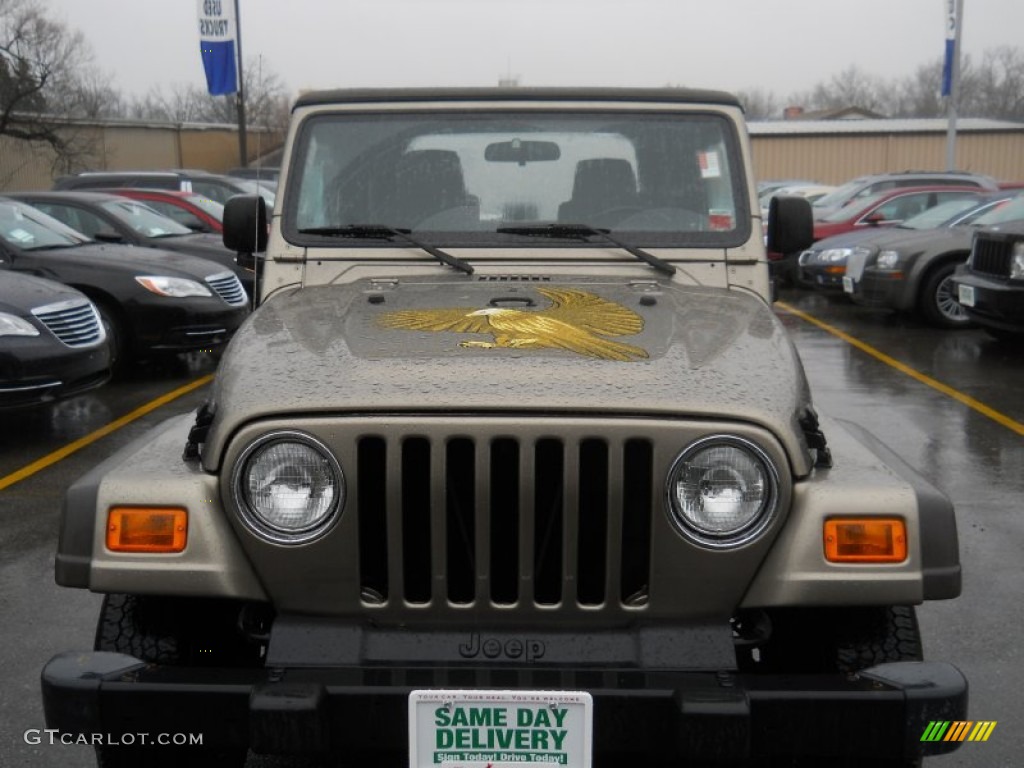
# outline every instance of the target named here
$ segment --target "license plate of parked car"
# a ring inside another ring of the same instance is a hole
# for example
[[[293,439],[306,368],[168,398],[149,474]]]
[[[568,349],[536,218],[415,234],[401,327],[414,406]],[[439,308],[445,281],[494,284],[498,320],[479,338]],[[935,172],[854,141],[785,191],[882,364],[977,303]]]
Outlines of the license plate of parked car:
[[[843,291],[846,293],[854,293],[855,282],[852,277],[847,276],[843,276],[842,281]]]
[[[961,305],[972,307],[975,305],[975,296],[974,287],[969,285],[959,284],[957,285],[958,293],[958,300]]]
[[[441,766],[448,768],[506,768],[513,765],[536,764],[558,765],[567,768],[590,768],[592,739],[592,697],[586,692],[550,691],[418,690],[409,694],[409,722],[410,768]]]

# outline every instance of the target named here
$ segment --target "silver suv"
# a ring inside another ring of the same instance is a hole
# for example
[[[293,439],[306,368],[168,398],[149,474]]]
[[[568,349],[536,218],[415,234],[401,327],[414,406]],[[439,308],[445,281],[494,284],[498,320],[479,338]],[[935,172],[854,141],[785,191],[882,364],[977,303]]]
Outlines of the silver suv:
[[[955,186],[975,186],[981,189],[995,191],[999,189],[997,182],[988,176],[968,172],[950,171],[906,171],[902,172],[877,174],[861,176],[845,183],[827,195],[814,202],[813,211],[815,219],[823,219],[853,201],[864,199],[876,193],[901,187],[946,185]]]

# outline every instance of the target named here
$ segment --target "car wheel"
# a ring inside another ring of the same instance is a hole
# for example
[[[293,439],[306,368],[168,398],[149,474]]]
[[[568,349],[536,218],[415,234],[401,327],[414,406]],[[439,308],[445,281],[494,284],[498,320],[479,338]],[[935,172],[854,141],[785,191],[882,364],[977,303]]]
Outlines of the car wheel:
[[[103,599],[94,642],[95,650],[127,654],[145,662],[169,666],[259,666],[259,647],[237,633],[239,608],[222,601],[167,598],[110,593]],[[141,765],[168,768],[185,765],[203,768],[242,768],[248,752],[245,747],[204,745],[199,746],[107,745],[95,747],[99,768],[136,768]]]
[[[931,270],[926,276],[922,286],[919,303],[920,310],[927,321],[937,327],[950,329],[971,327],[973,324],[963,307],[959,304],[952,278],[957,264],[954,262],[941,265]]]

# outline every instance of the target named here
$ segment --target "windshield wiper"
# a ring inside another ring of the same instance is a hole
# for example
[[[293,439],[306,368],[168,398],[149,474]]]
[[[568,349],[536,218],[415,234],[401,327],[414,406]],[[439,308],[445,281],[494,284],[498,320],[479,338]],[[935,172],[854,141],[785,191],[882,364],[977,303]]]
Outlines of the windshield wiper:
[[[300,229],[298,234],[307,234],[329,236],[399,239],[430,254],[443,263],[460,270],[467,274],[474,274],[474,268],[470,264],[412,236],[409,231],[384,225],[368,224],[355,224],[342,226],[329,226]]]
[[[626,243],[611,235],[607,229],[601,229],[584,224],[548,224],[550,225],[532,226],[501,227],[495,230],[499,233],[533,236],[560,237],[573,237],[584,239],[594,236],[599,237],[626,251],[640,260],[645,262],[664,274],[671,276],[675,274],[676,270],[675,266],[640,248]]]

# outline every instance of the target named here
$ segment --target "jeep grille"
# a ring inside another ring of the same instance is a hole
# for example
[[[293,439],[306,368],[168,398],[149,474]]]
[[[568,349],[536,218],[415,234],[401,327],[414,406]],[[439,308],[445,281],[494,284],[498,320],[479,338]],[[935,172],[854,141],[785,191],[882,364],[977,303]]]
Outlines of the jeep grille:
[[[105,337],[98,314],[91,302],[83,299],[77,299],[34,308],[31,313],[66,346],[77,348],[94,345]]]
[[[1010,273],[1012,242],[1008,240],[999,240],[982,237],[978,237],[975,241],[971,258],[971,269],[976,272],[1001,277],[1008,277]]]
[[[499,605],[639,607],[646,602],[650,562],[650,522],[652,511],[652,444],[644,438],[622,440],[497,437],[493,439],[459,436],[435,442],[424,437],[388,438],[367,435],[358,440],[357,457],[360,573],[363,601],[371,604],[395,601],[422,604],[437,599],[465,605],[481,602]]]

